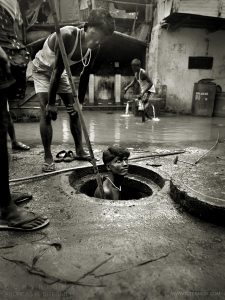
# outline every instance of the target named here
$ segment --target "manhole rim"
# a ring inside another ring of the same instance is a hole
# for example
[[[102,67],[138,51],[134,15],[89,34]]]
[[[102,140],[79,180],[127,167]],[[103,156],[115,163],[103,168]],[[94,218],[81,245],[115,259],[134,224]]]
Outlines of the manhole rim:
[[[206,199],[198,193],[194,193],[192,190],[188,189],[188,186],[183,185],[180,181],[173,178],[170,182],[170,197],[174,202],[179,204],[186,212],[194,216],[207,221],[218,224],[225,225],[225,205],[222,201],[218,201],[218,203],[213,202],[212,200]]]
[[[135,182],[139,185],[145,186],[143,187],[150,192],[148,193],[152,193],[150,194],[144,197],[143,197],[136,199],[134,198],[126,200],[127,199],[115,200],[113,201],[138,201],[145,198],[150,197],[151,197],[160,190],[156,190],[156,188],[151,186],[150,183],[151,182],[145,182],[141,181],[141,177],[139,176],[136,178],[131,177],[135,175],[131,174],[128,174],[130,175],[126,176],[125,181],[127,182],[131,181],[131,183],[135,184]],[[75,191],[77,191],[77,194],[84,194],[89,197],[94,198],[95,198],[94,196],[90,196],[80,190],[90,181],[97,180],[94,178],[89,179],[87,175],[85,179],[84,176],[82,179],[84,178],[84,183],[83,181],[80,185],[78,180],[78,189],[74,188]],[[101,199],[105,201],[109,201],[109,199]],[[154,184],[155,186],[157,185],[155,184]],[[98,197],[97,199],[99,199]],[[126,184],[125,185],[126,187]],[[147,191],[146,192],[147,194]]]
[[[159,176],[163,182],[163,186],[162,187],[161,186],[159,191],[157,191],[151,195],[149,196],[138,199],[120,200],[116,200],[100,199],[95,197],[91,197],[83,193],[77,192],[76,191],[70,184],[70,175],[73,173],[71,172],[68,174],[62,174],[61,177],[61,186],[63,190],[70,198],[74,198],[75,194],[79,200],[84,201],[84,199],[90,202],[95,203],[106,205],[115,206],[122,206],[143,205],[147,205],[153,203],[157,199],[166,195],[165,194],[169,194],[169,187],[170,179],[169,179],[163,174],[157,170],[157,173],[155,170],[148,166],[147,167],[137,164],[132,164],[129,165],[140,169],[144,169],[151,172],[157,176]],[[92,166],[82,166],[84,167],[79,167],[75,170],[92,169],[94,168]],[[98,165],[98,167],[100,166],[104,166],[103,163],[102,165]],[[82,200],[80,199],[81,197],[82,195]],[[130,175],[134,175],[136,174],[132,174]]]

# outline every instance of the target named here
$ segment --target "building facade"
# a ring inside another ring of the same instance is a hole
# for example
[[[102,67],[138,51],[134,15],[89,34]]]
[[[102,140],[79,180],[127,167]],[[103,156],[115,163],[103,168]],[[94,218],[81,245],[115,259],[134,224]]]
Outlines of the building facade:
[[[192,101],[194,83],[205,78],[211,78],[225,90],[225,0],[157,0],[155,3],[154,20],[149,48],[149,52],[148,69],[154,80],[158,86],[163,85],[167,86],[166,108],[170,111],[185,113],[191,113]]]

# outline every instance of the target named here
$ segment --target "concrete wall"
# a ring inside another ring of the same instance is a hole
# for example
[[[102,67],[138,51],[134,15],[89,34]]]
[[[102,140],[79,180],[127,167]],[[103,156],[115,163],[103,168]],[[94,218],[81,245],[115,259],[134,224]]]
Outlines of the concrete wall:
[[[121,105],[128,100],[134,99],[139,92],[136,87],[130,88],[124,96],[124,89],[132,80],[134,76],[121,76],[119,73],[114,76],[98,76],[91,74],[89,81],[89,87],[85,99],[86,97],[85,103],[92,105],[103,105],[105,106],[113,104],[117,104]],[[79,81],[79,77],[75,78]]]
[[[181,0],[177,1],[177,12],[184,13],[188,13],[196,15],[210,16],[215,17],[223,17],[224,19],[225,5],[225,0]]]
[[[152,34],[152,38],[149,50],[149,56],[148,69],[154,81],[158,85],[167,85],[167,100],[166,105],[169,110],[178,111],[186,113],[190,113],[191,111],[193,87],[195,82],[196,82],[203,78],[214,78],[216,83],[222,86],[225,91],[225,31],[219,31],[212,33],[210,33],[204,29],[181,28],[173,32],[160,28],[160,24],[153,28]],[[214,61],[212,70],[188,69],[188,56],[214,56]]]
[[[175,4],[178,0],[174,1],[176,0],[157,0],[157,9],[154,10],[154,14],[153,23],[154,26],[158,24],[165,18],[170,15],[173,4],[174,6]],[[173,2],[175,1],[175,3]]]
[[[96,103],[100,104],[104,104],[113,103],[114,99],[114,76],[95,76],[95,99]]]
[[[160,23],[164,18],[168,16],[173,12],[185,13],[197,15],[209,16],[216,17],[220,17],[224,18],[225,16],[225,0],[157,0],[157,9],[156,13],[155,18],[154,18],[157,23]]]

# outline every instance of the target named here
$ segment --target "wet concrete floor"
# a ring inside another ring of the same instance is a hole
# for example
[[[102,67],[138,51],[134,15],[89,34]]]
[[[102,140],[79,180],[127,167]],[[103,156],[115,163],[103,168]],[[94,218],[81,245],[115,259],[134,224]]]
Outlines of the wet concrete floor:
[[[221,138],[225,138],[225,118],[203,118],[188,116],[167,116],[169,115],[160,116],[160,122],[149,121],[142,123],[140,117],[135,117],[130,113],[129,118],[120,112],[102,112],[83,111],[86,124],[90,137],[91,142],[96,145],[101,144],[119,143],[136,147],[140,146],[140,144],[159,143],[174,143],[196,141],[209,141],[215,139],[219,130]],[[66,113],[61,111],[59,112],[57,121],[53,122],[53,128],[54,132],[53,143],[57,144],[66,143],[72,143],[72,139],[70,133],[68,117]],[[19,139],[32,144],[40,144],[39,124],[35,122],[36,123],[28,123],[17,123],[16,128],[16,132]]]
[[[47,216],[51,222],[47,228],[35,233],[1,232],[0,247],[0,300],[32,299],[105,300],[216,299],[224,299],[225,295],[225,231],[223,227],[206,222],[187,213],[169,197],[169,191],[166,187],[153,197],[138,201],[99,201],[74,192],[68,182],[68,173],[40,180],[24,182],[10,186],[13,191],[30,190],[33,194],[33,200],[24,206]],[[164,152],[183,147],[187,152],[181,157],[192,162],[206,152],[216,141],[218,129],[223,139],[225,119],[215,118],[210,119],[185,116],[174,117],[162,116],[157,124],[149,121],[144,124],[136,117],[122,117],[120,113],[109,114],[102,112],[84,112],[96,156],[100,158],[102,150],[110,143],[119,143],[134,149],[132,154],[137,154],[141,151]],[[210,178],[222,170],[223,160],[217,161],[216,156],[224,157],[224,143],[196,168],[182,164],[173,165],[174,157],[168,157],[144,160],[137,162],[141,166],[153,168],[145,164],[158,163],[162,166],[156,169],[168,176],[184,177],[186,184],[191,180],[202,192],[209,192]],[[43,156],[39,134],[38,123],[16,124],[17,138],[34,146],[27,153],[15,152],[11,153],[10,178],[29,176],[40,173]],[[54,155],[63,148],[71,149],[72,143],[65,114],[60,112],[59,121],[54,123],[54,140],[53,151]],[[89,163],[74,162],[57,164],[57,169],[87,165]]]

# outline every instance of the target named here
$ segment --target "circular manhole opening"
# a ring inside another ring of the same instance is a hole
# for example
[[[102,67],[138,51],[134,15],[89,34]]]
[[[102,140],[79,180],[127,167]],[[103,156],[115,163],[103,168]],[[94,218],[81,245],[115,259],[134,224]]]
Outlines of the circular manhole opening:
[[[138,166],[130,165],[129,168],[128,175],[124,179],[123,183],[121,187],[121,200],[136,200],[152,196],[154,193],[159,191],[164,185],[164,181],[160,175],[151,170]],[[93,174],[93,167],[87,167],[82,169],[76,170],[70,174],[69,178],[70,184],[75,190],[77,193],[81,193],[93,198],[97,185],[96,175]],[[108,174],[108,173],[104,166],[100,166],[99,171],[103,180]]]
[[[153,191],[149,185],[145,183],[133,178],[125,177],[123,183],[121,187],[121,200],[128,200],[135,199],[135,200],[150,196],[153,194]],[[94,197],[94,194],[97,187],[97,183],[96,179],[92,177],[93,178],[87,178],[85,182],[84,183],[80,185],[79,190],[81,193],[85,194],[90,197]],[[103,174],[106,175],[107,177],[107,174]],[[104,175],[103,178],[104,180]]]

